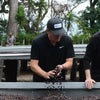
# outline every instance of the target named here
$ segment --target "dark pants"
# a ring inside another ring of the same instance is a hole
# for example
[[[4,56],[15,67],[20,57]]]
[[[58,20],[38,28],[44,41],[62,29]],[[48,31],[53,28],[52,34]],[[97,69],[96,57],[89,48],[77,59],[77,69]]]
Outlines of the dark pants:
[[[18,61],[16,60],[5,60],[4,63],[6,67],[5,68],[5,74],[6,82],[16,82],[17,80],[17,71]]]

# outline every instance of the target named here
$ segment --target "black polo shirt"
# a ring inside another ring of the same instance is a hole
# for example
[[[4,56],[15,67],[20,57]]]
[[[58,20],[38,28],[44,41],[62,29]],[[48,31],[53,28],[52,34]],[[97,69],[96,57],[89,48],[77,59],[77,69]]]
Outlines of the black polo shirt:
[[[100,81],[100,32],[99,32],[95,34],[90,38],[90,39],[86,49],[86,53],[84,57],[84,65],[83,63],[84,66],[85,71],[86,69],[90,69],[91,71],[91,75],[94,80],[99,81]]]
[[[48,38],[48,36],[46,32],[45,34],[43,34],[35,38],[33,41],[31,49],[31,59],[39,60],[39,66],[44,70],[48,72],[48,71],[52,70],[59,64],[61,64],[65,63],[66,58],[70,58],[74,57],[74,51],[72,42],[71,38],[65,35],[64,34],[59,42],[56,42],[58,43],[54,46],[53,46]],[[45,79],[39,76],[34,73],[34,81],[45,81]],[[65,80],[65,72],[63,69],[62,76],[63,77],[62,80]]]

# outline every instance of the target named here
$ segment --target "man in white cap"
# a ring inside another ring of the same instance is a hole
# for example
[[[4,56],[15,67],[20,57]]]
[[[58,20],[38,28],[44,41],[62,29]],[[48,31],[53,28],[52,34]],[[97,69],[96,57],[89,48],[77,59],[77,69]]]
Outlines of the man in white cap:
[[[65,29],[64,31],[62,20],[58,18],[52,18],[48,21],[47,26],[46,33],[43,34],[35,38],[33,41],[31,49],[31,68],[34,73],[33,77],[33,81],[38,82],[50,81],[65,81],[65,74],[66,70],[71,68],[73,63],[74,51],[72,41],[70,37],[65,34]],[[55,76],[56,76],[56,80],[55,80]],[[55,70],[56,69],[58,70]]]
[[[14,45],[15,41],[16,43],[16,38],[11,34],[13,33],[10,33],[7,39],[7,43],[9,46]]]

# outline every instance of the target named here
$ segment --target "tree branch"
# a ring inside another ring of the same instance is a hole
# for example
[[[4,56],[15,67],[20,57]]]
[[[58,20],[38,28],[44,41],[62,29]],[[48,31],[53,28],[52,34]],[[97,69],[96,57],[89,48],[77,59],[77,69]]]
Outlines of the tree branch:
[[[94,3],[93,1],[92,6],[95,6],[96,4],[99,0],[94,0]]]
[[[1,4],[1,8],[0,13],[5,12],[3,13],[8,13],[9,11],[5,9],[5,6],[8,5],[8,1],[4,1],[2,5]]]

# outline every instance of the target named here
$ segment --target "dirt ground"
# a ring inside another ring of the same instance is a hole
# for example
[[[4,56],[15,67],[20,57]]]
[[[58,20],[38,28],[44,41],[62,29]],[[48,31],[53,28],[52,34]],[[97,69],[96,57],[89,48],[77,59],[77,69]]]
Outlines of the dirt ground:
[[[17,76],[17,81],[20,82],[32,82],[33,80],[33,74],[31,70],[26,70],[28,71],[21,72],[20,75]]]

